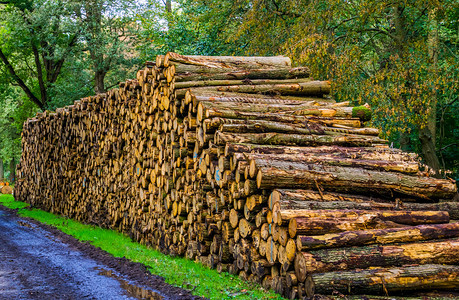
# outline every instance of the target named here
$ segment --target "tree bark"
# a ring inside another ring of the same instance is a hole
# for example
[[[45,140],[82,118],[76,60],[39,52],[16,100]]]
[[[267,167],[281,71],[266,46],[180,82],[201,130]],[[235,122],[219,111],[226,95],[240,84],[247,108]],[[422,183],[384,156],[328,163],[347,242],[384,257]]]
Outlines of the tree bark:
[[[95,74],[95,78],[94,76],[95,82],[95,90],[96,94],[106,93],[105,87],[104,80],[106,73],[104,70],[97,70],[96,68]]]

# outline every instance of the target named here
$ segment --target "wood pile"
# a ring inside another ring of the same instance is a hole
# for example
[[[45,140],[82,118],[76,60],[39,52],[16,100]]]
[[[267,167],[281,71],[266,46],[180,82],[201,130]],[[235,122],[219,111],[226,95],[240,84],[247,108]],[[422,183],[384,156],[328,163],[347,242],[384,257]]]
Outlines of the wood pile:
[[[13,189],[12,188],[7,181],[4,181],[0,179],[0,194],[11,194],[13,193]]]
[[[260,284],[292,299],[310,297],[316,294],[360,294],[389,295],[427,290],[451,290],[459,288],[459,223],[451,221],[459,218],[459,203],[452,200],[458,194],[454,181],[432,178],[414,155],[390,148],[375,129],[363,126],[372,116],[368,105],[353,107],[346,103],[337,103],[329,97],[330,82],[311,80],[308,68],[293,68],[287,57],[216,57],[187,56],[167,52],[138,72],[136,79],[121,83],[118,89],[76,101],[74,105],[38,115],[24,124],[22,158],[17,170],[16,198],[31,204],[72,218],[125,232],[134,239],[171,255],[180,255]]]

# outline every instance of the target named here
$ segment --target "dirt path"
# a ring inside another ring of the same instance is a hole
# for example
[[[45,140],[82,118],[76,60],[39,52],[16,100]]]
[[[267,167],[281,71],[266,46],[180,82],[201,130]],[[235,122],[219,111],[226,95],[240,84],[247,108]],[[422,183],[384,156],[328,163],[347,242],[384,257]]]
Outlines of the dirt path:
[[[192,296],[189,292],[166,284],[161,277],[151,275],[143,265],[130,262],[125,259],[115,258],[105,252],[86,243],[81,243],[73,238],[53,228],[34,221],[20,218],[14,212],[0,207],[0,299],[158,299],[199,299],[199,297]]]

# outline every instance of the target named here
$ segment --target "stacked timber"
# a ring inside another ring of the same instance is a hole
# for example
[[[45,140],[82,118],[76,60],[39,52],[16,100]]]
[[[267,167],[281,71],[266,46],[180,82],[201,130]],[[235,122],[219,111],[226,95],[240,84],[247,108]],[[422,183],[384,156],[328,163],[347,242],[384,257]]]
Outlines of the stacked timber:
[[[376,129],[363,126],[372,117],[369,105],[353,107],[348,103],[337,103],[329,97],[330,82],[311,80],[308,68],[293,68],[287,57],[216,57],[187,56],[168,52],[138,71],[136,80],[130,80],[105,94],[85,98],[68,107],[40,114],[24,124],[22,158],[18,170],[17,197],[34,205],[69,217],[122,231],[134,239],[171,255],[180,255],[260,284],[292,299],[339,293],[344,295],[414,293],[425,290],[453,290],[459,286],[459,222],[459,204],[452,199],[458,194],[454,181],[434,178],[413,154],[389,148]]]

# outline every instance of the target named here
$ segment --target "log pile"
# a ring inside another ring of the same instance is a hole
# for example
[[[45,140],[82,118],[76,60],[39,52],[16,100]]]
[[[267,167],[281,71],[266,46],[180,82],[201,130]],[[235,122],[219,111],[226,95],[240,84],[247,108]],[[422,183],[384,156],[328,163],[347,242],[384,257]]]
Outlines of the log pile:
[[[454,289],[459,287],[459,223],[451,221],[459,218],[459,204],[453,200],[457,193],[454,181],[432,178],[415,156],[387,146],[387,141],[378,137],[380,131],[363,126],[372,116],[368,105],[353,107],[346,103],[337,103],[329,97],[330,82],[311,80],[308,68],[293,68],[287,57],[214,57],[189,56],[167,53],[138,71],[136,79],[121,83],[118,89],[77,101],[71,106],[39,114],[24,124],[22,158],[17,170],[18,181],[15,193],[18,200],[76,219],[125,232],[135,240],[154,247],[167,254],[186,256],[221,272],[226,271],[262,285],[292,299],[310,297],[316,294],[388,294],[436,289]]]

